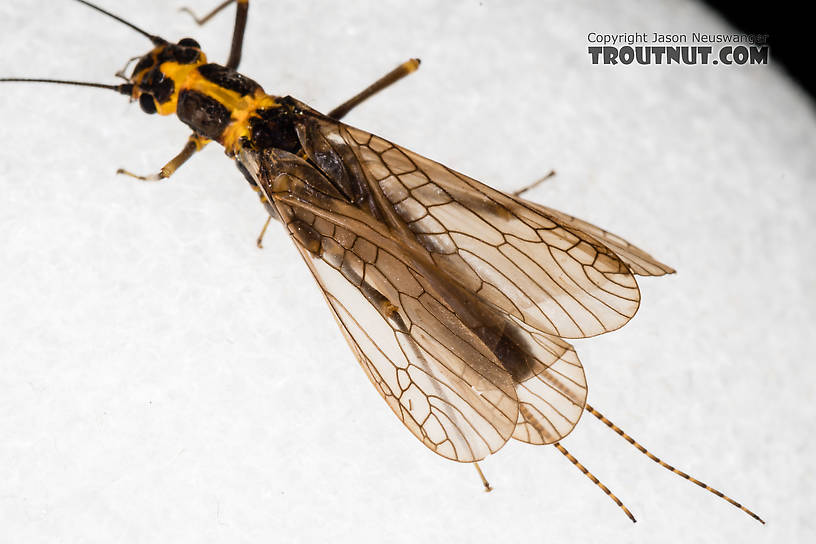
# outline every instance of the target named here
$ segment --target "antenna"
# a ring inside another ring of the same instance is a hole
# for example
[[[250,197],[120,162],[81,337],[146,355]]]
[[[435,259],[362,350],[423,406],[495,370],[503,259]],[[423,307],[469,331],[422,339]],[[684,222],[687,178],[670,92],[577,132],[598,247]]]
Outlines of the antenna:
[[[68,80],[49,79],[37,78],[0,78],[0,82],[25,82],[48,83],[70,85],[101,88],[112,90],[124,95],[131,96],[133,89],[133,85],[129,83],[117,85],[111,85],[99,83]]]
[[[156,46],[167,43],[164,39],[155,35],[152,35],[124,19],[96,5],[84,0],[76,0],[76,1],[101,13],[120,22],[148,38]]]
[[[18,82],[41,83],[48,83],[79,86],[100,88],[112,90],[124,95],[131,96],[133,89],[133,85],[129,83],[118,85],[112,85],[90,82],[41,78],[0,78],[0,82]],[[127,26],[148,38],[156,46],[168,43],[162,38],[151,34],[122,18],[92,3],[85,0],[76,0],[76,1],[101,13]]]

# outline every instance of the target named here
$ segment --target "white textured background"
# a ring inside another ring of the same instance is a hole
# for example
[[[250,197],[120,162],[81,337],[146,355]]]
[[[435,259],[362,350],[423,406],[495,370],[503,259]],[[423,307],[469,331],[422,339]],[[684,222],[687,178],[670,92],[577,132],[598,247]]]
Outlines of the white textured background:
[[[483,494],[473,469],[437,458],[404,430],[359,370],[302,263],[281,230],[272,228],[261,253],[253,245],[265,214],[233,165],[213,145],[164,184],[143,185],[114,175],[117,166],[150,173],[181,148],[188,131],[174,119],[149,118],[119,95],[94,90],[4,84],[0,95],[0,541],[17,542],[803,542],[814,539],[814,366],[816,198],[816,118],[813,105],[776,67],[607,67],[590,65],[587,32],[727,32],[725,24],[694,2],[556,2],[438,1],[300,2],[276,0],[252,3],[242,70],[274,94],[291,94],[325,112],[409,56],[422,57],[422,70],[351,114],[347,121],[407,146],[497,187],[512,190],[555,167],[559,177],[531,197],[618,232],[678,269],[677,276],[642,281],[643,303],[639,316],[619,332],[577,343],[590,382],[590,401],[660,456],[748,504],[769,522],[765,528],[727,504],[655,465],[588,415],[564,444],[622,498],[640,520],[635,525],[554,449],[511,443],[482,465],[497,491]],[[34,0],[0,6],[0,74],[109,80],[129,57],[148,51],[147,40],[75,3]],[[194,34],[214,60],[225,60],[232,23],[231,13],[200,30],[175,10],[182,1],[107,1],[108,7],[170,40]],[[215,1],[190,1],[201,12]]]

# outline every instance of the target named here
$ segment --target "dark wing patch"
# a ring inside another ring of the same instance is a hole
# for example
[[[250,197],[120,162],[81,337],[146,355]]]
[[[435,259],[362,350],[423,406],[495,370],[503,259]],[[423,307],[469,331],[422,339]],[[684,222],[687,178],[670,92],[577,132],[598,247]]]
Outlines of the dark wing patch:
[[[545,368],[541,368],[531,377],[515,386],[520,407],[517,425],[513,435],[514,439],[533,444],[551,444],[560,440],[570,433],[580,419],[586,404],[587,386],[582,365],[573,347],[560,339],[541,334],[534,333],[536,341],[546,349],[554,353],[561,353],[560,357]]]

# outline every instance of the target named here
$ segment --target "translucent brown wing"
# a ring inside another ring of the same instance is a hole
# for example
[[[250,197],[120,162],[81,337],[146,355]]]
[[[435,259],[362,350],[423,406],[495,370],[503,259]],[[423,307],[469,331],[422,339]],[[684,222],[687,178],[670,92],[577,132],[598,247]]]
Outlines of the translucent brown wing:
[[[646,252],[630,243],[623,238],[585,221],[554,209],[525,200],[527,205],[558,219],[563,224],[568,225],[593,237],[607,246],[631,269],[634,274],[642,276],[660,276],[675,273],[674,269],[660,262]]]
[[[507,353],[506,348],[489,347],[472,332],[448,306],[451,293],[446,298],[435,293],[434,283],[444,280],[420,264],[421,258],[392,238],[386,226],[374,220],[367,212],[340,199],[312,189],[326,183],[311,166],[291,155],[283,158],[268,152],[263,162],[274,166],[263,173],[256,156],[248,154],[240,158],[268,194],[322,290],[347,341],[376,389],[406,426],[430,449],[446,457],[461,461],[475,461],[496,450],[510,437],[537,444],[554,442],[570,432],[579,418],[587,396],[583,371],[572,346],[560,339],[539,333],[511,319],[501,322],[501,331],[517,340],[529,366],[509,373],[495,353]],[[518,416],[517,396],[523,399],[526,416]],[[494,312],[497,319],[504,320],[503,313]]]
[[[512,436],[517,422],[518,406],[513,380],[494,355],[459,319],[447,306],[413,256],[391,238],[386,230],[363,211],[339,199],[313,190],[325,182],[319,172],[300,159],[284,152],[279,156],[270,151],[259,161],[257,156],[246,154],[239,158],[249,171],[258,176],[259,184],[270,199],[319,285],[345,337],[372,383],[394,412],[417,438],[437,454],[458,461],[476,461],[497,450]]]
[[[538,368],[535,374],[515,387],[520,409],[516,428],[513,435],[514,439],[533,444],[551,444],[560,440],[570,433],[580,419],[586,404],[587,386],[583,369],[574,348],[562,340],[539,333],[533,333],[535,341],[553,353],[560,353],[559,357],[548,366]]]
[[[363,167],[371,189],[410,231],[429,252],[437,265],[482,299],[536,330],[563,338],[589,337],[619,328],[634,315],[639,305],[640,293],[631,269],[605,244],[559,217],[529,205],[526,201],[500,192],[428,159],[366,132],[325,119],[316,121],[306,130],[319,130],[335,149],[350,147]]]

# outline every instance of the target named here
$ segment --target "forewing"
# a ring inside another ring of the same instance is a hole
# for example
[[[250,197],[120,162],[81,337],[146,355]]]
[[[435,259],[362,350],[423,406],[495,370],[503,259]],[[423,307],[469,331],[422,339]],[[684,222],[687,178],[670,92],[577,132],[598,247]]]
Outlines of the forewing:
[[[436,264],[484,300],[535,329],[548,334],[565,338],[589,337],[619,328],[635,314],[641,296],[631,270],[612,250],[592,236],[543,210],[531,207],[522,199],[502,193],[437,163],[366,132],[335,123],[324,122],[321,129],[329,140],[340,138],[353,149],[368,176],[372,191],[378,191],[424,247],[430,252]]]
[[[513,434],[519,415],[513,380],[494,356],[439,298],[431,284],[414,265],[414,260],[363,212],[333,197],[318,194],[307,188],[310,184],[306,177],[319,174],[292,155],[278,162],[270,152],[260,161],[276,161],[270,172],[259,174],[264,188],[318,283],[346,339],[372,383],[394,412],[419,440],[439,455],[458,461],[476,461],[499,449]],[[241,162],[251,171],[258,171],[257,158],[244,155]]]
[[[633,245],[624,239],[590,223],[562,212],[525,200],[526,204],[556,219],[561,223],[582,231],[603,243],[613,251],[631,269],[634,274],[642,276],[660,276],[675,273],[674,269],[662,263],[643,250]]]

